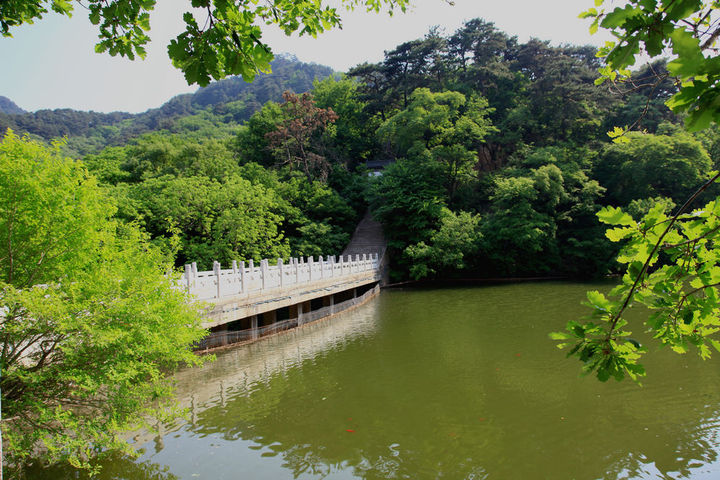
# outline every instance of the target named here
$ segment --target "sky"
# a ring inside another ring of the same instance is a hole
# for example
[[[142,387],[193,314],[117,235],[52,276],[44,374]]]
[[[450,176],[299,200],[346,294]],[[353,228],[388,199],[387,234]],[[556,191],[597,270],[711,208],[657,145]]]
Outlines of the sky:
[[[159,0],[151,19],[150,43],[147,59],[134,61],[93,52],[98,33],[78,4],[72,19],[52,13],[30,25],[24,25],[14,30],[12,38],[0,37],[0,95],[8,97],[24,110],[68,108],[101,112],[122,111],[135,113],[158,107],[177,94],[196,91],[198,86],[188,86],[181,72],[172,66],[167,56],[167,43],[183,30],[182,13],[189,10],[189,0]],[[414,0],[410,11],[392,16],[361,11],[345,12],[343,16],[343,29],[327,32],[317,37],[288,37],[276,30],[265,30],[263,37],[275,53],[291,53],[303,61],[327,65],[341,73],[360,63],[382,61],[385,50],[391,50],[400,43],[422,37],[434,26],[439,26],[450,35],[465,21],[477,17],[493,22],[500,29],[524,42],[532,37],[551,41],[552,45],[568,44],[601,46],[609,38],[604,31],[592,36],[588,33],[588,21],[579,19],[577,14],[593,5],[593,0],[455,0],[453,6],[444,0]]]

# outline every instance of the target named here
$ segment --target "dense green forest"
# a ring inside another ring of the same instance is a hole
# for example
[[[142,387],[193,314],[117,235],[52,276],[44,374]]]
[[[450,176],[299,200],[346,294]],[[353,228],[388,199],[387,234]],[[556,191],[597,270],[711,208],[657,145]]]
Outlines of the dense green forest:
[[[449,35],[432,29],[426,36],[388,50],[382,63],[358,65],[341,77],[326,67],[305,64],[284,56],[274,61],[272,75],[262,75],[249,85],[236,77],[215,83],[195,93],[176,97],[158,109],[135,115],[64,110],[0,114],[0,126],[48,140],[66,135],[65,153],[81,159],[118,205],[116,217],[141,225],[156,243],[175,255],[177,266],[193,260],[206,269],[216,260],[339,254],[358,220],[368,206],[386,230],[395,279],[556,275],[591,277],[614,272],[617,247],[607,239],[596,214],[605,205],[622,206],[638,218],[658,203],[668,210],[685,198],[714,167],[720,145],[717,129],[694,135],[684,132],[664,103],[676,90],[669,77],[659,83],[653,80],[666,69],[661,61],[636,72],[626,93],[595,85],[600,62],[593,47],[555,46],[534,38],[524,44],[478,18]],[[613,143],[607,133],[615,126],[632,126],[627,142]],[[367,161],[386,163],[382,176],[368,176]]]

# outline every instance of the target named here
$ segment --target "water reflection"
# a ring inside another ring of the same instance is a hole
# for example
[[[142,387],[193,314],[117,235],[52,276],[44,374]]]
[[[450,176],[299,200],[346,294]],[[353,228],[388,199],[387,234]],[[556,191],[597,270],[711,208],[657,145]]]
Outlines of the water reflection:
[[[547,339],[547,333],[584,314],[579,304],[589,286],[555,283],[383,293],[377,301],[320,325],[219,355],[217,362],[200,370],[182,372],[177,378],[182,402],[192,410],[191,422],[166,425],[162,438],[137,438],[146,450],[139,465],[169,465],[176,478],[241,478],[486,479],[580,479],[719,478],[720,363],[658,350],[649,354],[646,365],[651,374],[641,389],[629,382],[601,384],[592,378],[577,378],[577,363],[566,360]],[[116,478],[154,478],[129,475],[120,470]]]
[[[305,361],[321,357],[325,352],[338,348],[359,338],[372,336],[374,330],[377,305],[372,303],[357,309],[342,313],[330,319],[320,321],[264,339],[256,343],[216,353],[216,360],[201,367],[180,371],[174,376],[177,397],[181,408],[188,410],[190,424],[197,424],[199,415],[205,410],[216,406],[225,407],[230,398],[247,395],[250,390],[257,391],[266,388],[272,377],[300,365]],[[138,445],[145,445],[152,437],[156,443],[161,444],[154,434],[140,433],[131,440]],[[179,420],[175,423],[160,426],[165,434],[178,430],[186,422]]]
[[[196,421],[188,427],[188,434],[249,443],[264,458],[280,457],[291,478],[337,476],[366,478],[536,478],[539,471],[545,478],[650,478],[657,473],[671,478],[690,478],[697,469],[717,463],[718,371],[693,359],[657,352],[648,367],[658,373],[641,389],[630,383],[601,385],[592,379],[576,379],[576,365],[565,361],[546,340],[548,308],[563,316],[580,314],[577,295],[568,303],[567,292],[557,293],[546,285],[533,285],[519,292],[505,286],[484,291],[485,300],[478,306],[477,293],[459,290],[387,293],[376,303],[377,327],[367,328],[360,340],[332,341],[319,353],[277,363],[278,369],[265,369],[257,382],[244,382],[224,400],[197,412]],[[546,306],[535,315],[526,305],[542,298]],[[470,313],[476,320],[464,320]]]
[[[24,473],[24,477],[10,477],[19,480],[29,480],[45,478],[50,479],[102,480],[120,479],[145,480],[176,480],[180,478],[169,471],[169,467],[153,463],[149,461],[137,461],[125,455],[113,453],[105,455],[100,462],[103,466],[100,476],[93,476],[84,471],[79,471],[68,466],[45,468],[35,467]]]

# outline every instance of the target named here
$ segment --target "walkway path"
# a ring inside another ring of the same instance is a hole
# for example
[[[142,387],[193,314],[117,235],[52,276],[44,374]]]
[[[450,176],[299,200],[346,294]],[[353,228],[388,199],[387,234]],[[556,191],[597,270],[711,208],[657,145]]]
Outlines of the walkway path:
[[[352,255],[372,253],[378,253],[381,257],[387,246],[387,243],[380,223],[374,219],[368,211],[358,225],[348,245],[342,253],[342,255]]]

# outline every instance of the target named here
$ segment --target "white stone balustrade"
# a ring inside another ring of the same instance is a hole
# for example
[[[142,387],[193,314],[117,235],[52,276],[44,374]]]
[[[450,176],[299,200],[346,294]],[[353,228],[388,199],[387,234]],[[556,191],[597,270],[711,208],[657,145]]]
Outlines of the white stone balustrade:
[[[311,257],[305,258],[290,258],[287,264],[280,258],[271,265],[268,260],[262,260],[258,266],[251,259],[247,264],[243,262],[233,262],[232,268],[222,269],[220,264],[215,262],[213,270],[198,272],[195,263],[185,266],[185,271],[181,278],[179,285],[187,290],[189,294],[199,300],[216,302],[222,299],[257,293],[262,294],[266,291],[303,286],[318,282],[326,283],[330,280],[341,282],[344,278],[349,278],[362,272],[379,271],[381,262],[379,254],[370,254],[356,255],[354,259],[350,256],[336,258],[332,256],[315,260]]]

